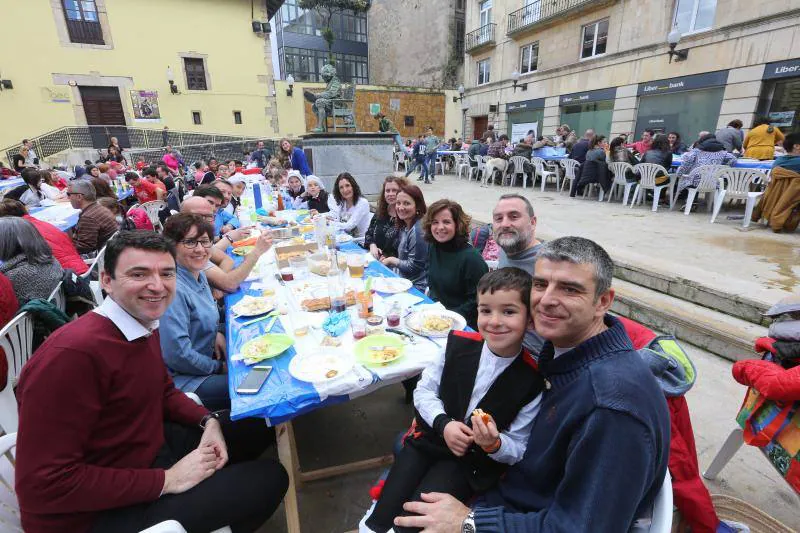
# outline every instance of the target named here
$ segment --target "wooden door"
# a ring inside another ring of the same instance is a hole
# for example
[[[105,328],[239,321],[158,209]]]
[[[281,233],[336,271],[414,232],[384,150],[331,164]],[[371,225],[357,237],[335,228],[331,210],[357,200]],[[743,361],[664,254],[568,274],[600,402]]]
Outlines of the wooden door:
[[[473,139],[481,139],[488,126],[488,116],[483,116],[479,117],[473,117]]]
[[[83,86],[79,88],[88,126],[125,126],[126,122],[118,87],[104,87]],[[110,137],[116,136],[123,147],[130,146],[125,128],[104,128],[92,127],[90,130],[94,147],[100,149],[108,147]]]

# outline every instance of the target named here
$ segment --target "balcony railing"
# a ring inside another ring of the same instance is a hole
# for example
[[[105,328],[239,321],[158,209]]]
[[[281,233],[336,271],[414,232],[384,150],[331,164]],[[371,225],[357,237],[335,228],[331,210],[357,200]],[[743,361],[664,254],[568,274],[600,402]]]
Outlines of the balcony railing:
[[[562,15],[567,12],[593,4],[597,4],[601,5],[609,3],[608,1],[598,0],[534,0],[522,8],[509,14],[507,33],[509,35],[526,30],[538,24]]]
[[[496,44],[495,38],[496,28],[496,23],[489,23],[473,31],[466,34],[465,39],[465,48],[467,52],[471,52],[487,46],[492,46]]]

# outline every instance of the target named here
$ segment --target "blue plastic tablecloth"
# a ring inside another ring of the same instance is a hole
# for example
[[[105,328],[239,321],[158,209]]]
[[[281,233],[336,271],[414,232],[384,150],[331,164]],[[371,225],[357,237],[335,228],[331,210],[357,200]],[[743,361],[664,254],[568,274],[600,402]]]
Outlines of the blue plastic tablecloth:
[[[248,417],[264,417],[269,425],[276,425],[318,408],[348,401],[350,395],[329,396],[322,400],[312,384],[300,381],[291,376],[288,369],[290,361],[296,353],[293,347],[279,356],[266,361],[273,369],[260,391],[254,395],[239,395],[236,389],[249,371],[249,367],[241,361],[229,361],[228,373],[231,402],[231,418],[236,420]],[[246,294],[260,295],[260,291],[250,291],[251,282],[246,282],[241,285],[240,290],[225,297],[227,354],[238,353],[245,342],[264,334],[273,319],[267,319],[251,325],[244,329],[240,325],[251,318],[235,318],[229,309]],[[376,260],[366,266],[365,273],[384,277],[395,277],[397,275]],[[351,242],[341,246],[341,251],[363,251],[357,244]],[[275,333],[284,332],[280,320],[276,320],[270,332]],[[409,292],[424,299],[424,303],[431,303],[430,299],[413,287]],[[373,374],[372,381],[375,388],[379,387],[379,378]],[[243,259],[236,257],[237,263]]]

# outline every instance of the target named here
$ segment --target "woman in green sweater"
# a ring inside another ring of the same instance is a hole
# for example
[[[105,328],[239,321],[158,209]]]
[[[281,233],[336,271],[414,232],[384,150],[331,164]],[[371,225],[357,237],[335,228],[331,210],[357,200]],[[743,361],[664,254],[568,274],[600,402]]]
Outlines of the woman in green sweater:
[[[466,215],[459,204],[450,200],[444,199],[431,204],[423,220],[423,229],[426,240],[430,243],[428,260],[429,268],[428,273],[429,295],[432,300],[441,302],[447,309],[461,314],[472,329],[477,329],[477,300],[476,289],[479,280],[489,269],[479,252],[470,245],[468,241],[470,217]]]

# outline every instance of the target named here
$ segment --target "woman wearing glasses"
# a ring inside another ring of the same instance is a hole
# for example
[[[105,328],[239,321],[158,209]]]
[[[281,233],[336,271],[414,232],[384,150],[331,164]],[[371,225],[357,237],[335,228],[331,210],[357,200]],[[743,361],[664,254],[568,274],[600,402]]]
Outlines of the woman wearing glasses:
[[[201,215],[183,213],[171,216],[165,224],[164,235],[176,244],[177,278],[175,298],[160,321],[160,342],[164,361],[172,374],[176,387],[186,392],[194,392],[199,396],[205,407],[212,411],[230,408],[227,380],[227,370],[225,354],[225,336],[218,331],[219,313],[204,271],[210,258],[214,232],[213,225]]]

